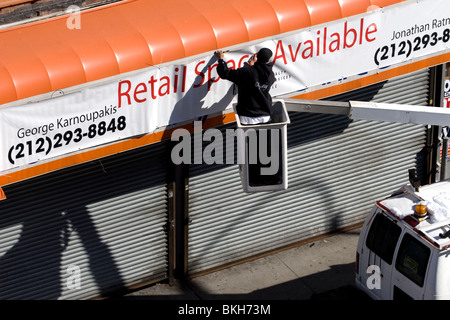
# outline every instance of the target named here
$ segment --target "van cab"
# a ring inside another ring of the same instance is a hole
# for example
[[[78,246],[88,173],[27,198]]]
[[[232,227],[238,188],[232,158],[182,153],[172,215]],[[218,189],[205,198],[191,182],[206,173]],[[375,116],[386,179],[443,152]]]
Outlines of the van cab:
[[[445,300],[450,299],[450,179],[417,188],[407,184],[389,197],[376,203],[367,217],[362,228],[357,247],[356,260],[356,286],[374,299],[383,300]]]

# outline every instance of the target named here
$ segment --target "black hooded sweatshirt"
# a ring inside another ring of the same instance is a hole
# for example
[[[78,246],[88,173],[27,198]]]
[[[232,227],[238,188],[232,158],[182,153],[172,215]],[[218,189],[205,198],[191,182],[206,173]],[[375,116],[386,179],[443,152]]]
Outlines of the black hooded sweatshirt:
[[[273,65],[272,63],[258,63],[258,61],[252,66],[245,64],[244,67],[236,69],[229,69],[223,59],[219,59],[217,70],[218,74],[222,79],[226,79],[235,83],[238,87],[238,100],[236,109],[238,114],[243,116],[252,117],[265,116],[270,115],[270,109],[272,105],[272,98],[269,91],[275,80],[274,72],[272,71]]]

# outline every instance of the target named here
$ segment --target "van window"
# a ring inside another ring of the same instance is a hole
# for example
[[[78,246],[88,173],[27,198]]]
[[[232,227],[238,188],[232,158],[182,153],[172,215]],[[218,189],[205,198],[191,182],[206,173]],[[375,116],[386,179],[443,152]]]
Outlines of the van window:
[[[409,234],[405,234],[401,244],[396,262],[396,269],[412,281],[418,285],[422,287],[423,286],[426,270],[430,254],[430,249]]]
[[[366,242],[367,247],[386,262],[391,265],[393,256],[397,242],[401,232],[401,228],[392,221],[382,214],[377,214],[370,228]]]

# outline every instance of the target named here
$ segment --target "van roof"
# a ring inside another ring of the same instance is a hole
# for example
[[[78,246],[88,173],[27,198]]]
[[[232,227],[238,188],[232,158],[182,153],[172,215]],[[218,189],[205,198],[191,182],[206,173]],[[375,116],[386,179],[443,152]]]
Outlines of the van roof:
[[[377,203],[377,205],[406,225],[410,227],[418,234],[436,247],[442,250],[446,249],[450,247],[450,179],[423,186],[416,190],[409,184],[401,188],[391,196]],[[415,209],[418,204],[423,204],[426,206],[427,214],[424,219],[418,218],[415,214]]]

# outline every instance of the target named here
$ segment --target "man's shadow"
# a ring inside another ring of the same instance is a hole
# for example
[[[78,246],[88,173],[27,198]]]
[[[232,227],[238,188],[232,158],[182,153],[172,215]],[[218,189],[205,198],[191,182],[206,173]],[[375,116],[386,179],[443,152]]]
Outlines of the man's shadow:
[[[98,288],[100,295],[106,295],[116,288],[123,288],[124,284],[117,265],[108,246],[103,242],[88,211],[85,206],[81,205],[45,211],[38,208],[28,210],[25,214],[18,214],[12,225],[21,226],[20,235],[15,243],[5,254],[0,257],[0,299],[27,299],[52,300],[60,298],[63,292],[63,288],[66,284],[64,278],[69,276],[68,268],[72,265],[63,263],[65,251],[71,241],[75,241],[72,236],[75,231],[84,248],[90,269]],[[114,282],[114,288],[109,287]],[[5,227],[4,222],[1,227]]]
[[[217,101],[209,105],[205,106],[205,99],[208,94],[214,94],[215,84],[216,86],[219,79],[214,77],[209,80],[207,78],[208,69],[217,62],[217,58],[214,55],[208,62],[195,79],[186,93],[175,105],[169,119],[169,125],[171,125],[197,119],[210,114],[215,114],[224,111],[231,103],[236,93],[236,88],[232,84],[225,94]],[[186,115],[195,115],[195,119],[186,119]]]
[[[59,299],[65,295],[92,295],[95,289],[96,295],[105,296],[126,285],[108,239],[104,238],[105,224],[99,220],[107,214],[109,220],[115,219],[115,212],[105,213],[89,209],[90,204],[105,202],[123,195],[123,190],[117,187],[117,180],[124,184],[124,189],[134,192],[153,185],[149,183],[129,186],[134,189],[127,189],[127,171],[112,168],[114,158],[105,160],[101,163],[97,161],[83,165],[86,184],[79,184],[80,170],[75,167],[65,169],[6,187],[5,192],[9,198],[0,202],[0,244],[0,300],[31,299],[48,300]],[[73,291],[68,290],[69,272],[71,266],[80,267],[81,287]],[[109,166],[114,174],[105,173],[103,168]],[[130,161],[130,166],[137,167],[137,163]]]

